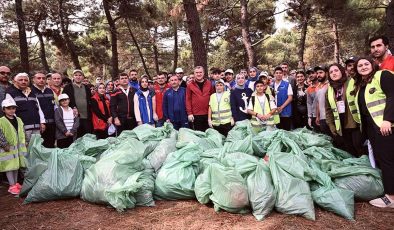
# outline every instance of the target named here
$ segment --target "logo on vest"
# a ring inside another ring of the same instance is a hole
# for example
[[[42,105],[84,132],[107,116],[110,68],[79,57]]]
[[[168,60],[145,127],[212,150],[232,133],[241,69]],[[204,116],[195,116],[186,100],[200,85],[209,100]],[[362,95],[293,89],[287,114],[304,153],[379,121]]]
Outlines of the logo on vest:
[[[228,103],[226,102],[229,102],[229,100],[230,99],[226,98],[225,97],[224,102]]]
[[[374,87],[369,90],[369,94],[374,94],[376,92],[376,88]]]

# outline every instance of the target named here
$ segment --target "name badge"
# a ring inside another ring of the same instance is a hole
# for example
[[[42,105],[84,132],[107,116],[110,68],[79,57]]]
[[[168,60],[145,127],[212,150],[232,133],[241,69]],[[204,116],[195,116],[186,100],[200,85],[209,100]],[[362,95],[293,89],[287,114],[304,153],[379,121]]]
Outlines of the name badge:
[[[339,114],[344,113],[345,113],[345,105],[344,101],[337,101],[337,107],[338,113],[341,113]]]

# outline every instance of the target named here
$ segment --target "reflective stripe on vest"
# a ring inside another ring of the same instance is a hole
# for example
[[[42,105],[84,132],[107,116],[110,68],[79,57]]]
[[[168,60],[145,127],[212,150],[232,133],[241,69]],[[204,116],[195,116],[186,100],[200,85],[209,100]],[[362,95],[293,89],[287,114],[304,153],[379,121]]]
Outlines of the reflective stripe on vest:
[[[229,91],[224,91],[219,103],[217,100],[217,95],[216,93],[211,95],[210,98],[210,102],[209,102],[211,109],[211,114],[212,124],[216,126],[229,123],[231,122],[232,115],[231,111],[230,98],[230,93]]]
[[[382,71],[377,71],[369,84],[366,85],[365,92],[365,102],[368,110],[371,116],[375,123],[378,127],[381,127],[383,120],[384,111],[386,106],[386,96],[383,91],[381,87],[381,83],[380,83]],[[356,99],[357,100],[358,98],[358,93]],[[394,127],[394,124],[391,125]]]
[[[353,78],[352,78],[348,81],[346,89],[346,95],[347,103],[349,107],[349,109],[355,122],[359,123],[361,122],[360,115],[358,112],[357,107],[355,100],[355,96],[353,95],[351,95],[351,93],[354,89],[354,84],[355,82]]]
[[[335,127],[338,132],[340,132],[341,128],[341,126],[339,114],[337,109],[337,105],[335,100],[334,97],[335,92],[334,91],[333,87],[329,86],[328,87],[327,96],[331,110],[332,110],[334,119]]]
[[[39,129],[40,128],[40,124],[34,124],[30,125],[25,125],[24,128],[26,130],[35,129]]]
[[[1,157],[0,158],[0,162],[7,161],[17,158],[21,157],[25,157],[27,156],[27,152],[18,152],[13,154],[12,154]]]
[[[253,106],[253,111],[256,113],[266,115],[271,112],[270,103],[270,102],[268,99],[269,96],[272,100],[273,99],[272,96],[270,96],[264,95],[265,99],[264,106],[264,112],[259,101],[257,95],[256,95],[252,97],[256,98]],[[272,116],[267,120],[266,121],[266,125],[274,125],[279,123],[280,121],[279,115],[276,114]],[[258,119],[254,116],[252,116],[251,123],[252,126],[255,127],[263,127],[264,124]]]

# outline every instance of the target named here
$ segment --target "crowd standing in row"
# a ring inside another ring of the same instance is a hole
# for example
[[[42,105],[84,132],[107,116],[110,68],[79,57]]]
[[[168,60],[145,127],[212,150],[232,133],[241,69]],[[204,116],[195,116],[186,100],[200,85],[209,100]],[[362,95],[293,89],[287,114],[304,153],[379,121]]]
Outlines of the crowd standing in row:
[[[215,129],[225,136],[236,122],[249,119],[255,132],[278,129],[290,130],[305,127],[332,137],[335,146],[349,152],[357,157],[368,153],[365,144],[367,139],[373,150],[378,166],[382,171],[383,182],[386,195],[370,202],[373,206],[384,207],[394,207],[394,158],[393,149],[394,137],[392,130],[394,119],[394,74],[394,57],[389,54],[387,37],[373,37],[370,42],[371,56],[358,58],[352,57],[345,61],[345,68],[336,62],[327,67],[322,65],[304,70],[289,70],[289,66],[286,62],[273,69],[273,75],[253,67],[241,70],[237,75],[231,68],[223,71],[218,68],[211,68],[209,77],[205,75],[204,67],[196,66],[192,74],[185,76],[182,68],[177,68],[174,74],[160,73],[151,80],[146,76],[138,77],[137,71],[133,69],[126,73],[121,73],[116,81],[109,81],[104,84],[102,78],[97,78],[95,85],[88,84],[82,70],[74,70],[72,81],[58,73],[45,74],[37,71],[31,78],[25,73],[17,73],[9,83],[10,69],[5,66],[0,66],[0,100],[2,104],[2,116],[0,120],[0,172],[5,172],[10,185],[9,192],[19,194],[20,186],[17,182],[18,169],[25,166],[24,160],[27,155],[26,145],[33,134],[40,134],[44,140],[43,145],[49,148],[57,147],[65,148],[72,144],[75,139],[89,133],[93,133],[100,139],[119,134],[123,131],[144,124],[160,127],[166,122],[172,123],[175,129],[186,128],[203,131],[210,127]]]

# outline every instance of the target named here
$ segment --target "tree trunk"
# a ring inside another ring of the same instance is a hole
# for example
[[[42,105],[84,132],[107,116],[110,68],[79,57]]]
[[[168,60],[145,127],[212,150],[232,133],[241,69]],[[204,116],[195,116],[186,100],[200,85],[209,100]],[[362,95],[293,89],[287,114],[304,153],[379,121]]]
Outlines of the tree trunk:
[[[253,47],[251,43],[251,39],[249,33],[249,23],[247,7],[248,1],[246,0],[242,0],[240,1],[241,5],[241,19],[240,17],[241,23],[242,39],[247,55],[248,60],[247,64],[249,68],[250,67],[255,66],[255,55]]]
[[[50,68],[46,58],[46,54],[45,45],[43,38],[43,36],[40,30],[39,29],[40,20],[37,20],[34,26],[34,30],[39,40],[40,48],[40,57],[43,67],[45,70],[45,71],[49,73],[50,72]]]
[[[150,75],[144,59],[143,55],[136,39],[131,29],[129,24],[128,19],[125,19],[126,24],[130,35],[132,39],[134,44],[136,47],[138,52],[141,59],[142,64],[146,74],[147,74],[149,78],[150,76]]]
[[[386,10],[386,35],[389,39],[390,42],[389,47],[392,53],[394,54],[394,1],[392,0],[389,4]]]
[[[172,67],[173,71],[174,73],[176,68],[177,68],[178,62],[178,21],[175,20],[173,24],[174,40],[174,56],[173,69]]]
[[[339,36],[337,24],[335,20],[334,19],[332,26],[333,26],[334,42],[334,60],[336,63],[340,63],[340,51],[339,40]]]
[[[299,48],[298,53],[298,58],[299,62],[298,64],[298,68],[304,69],[305,65],[304,61],[304,57],[305,45],[307,32],[308,22],[308,20],[304,17],[303,21],[302,22],[301,35]]]
[[[109,1],[110,0],[103,0],[103,6],[107,21],[108,21],[110,31],[111,39],[111,49],[112,53],[111,62],[112,65],[111,74],[113,80],[117,79],[119,72],[118,56],[117,45],[117,40],[118,42],[117,35],[117,31],[115,22],[110,12]]]
[[[68,49],[69,54],[70,52],[71,59],[75,68],[77,69],[81,69],[81,65],[80,64],[78,55],[76,51],[76,48],[70,37],[69,38],[68,25],[69,25],[68,18],[65,18],[63,4],[64,3],[63,0],[59,0],[59,4],[58,8],[60,23],[61,30]]]
[[[30,69],[29,66],[29,59],[28,46],[26,34],[25,23],[24,14],[22,6],[22,0],[15,0],[15,11],[16,15],[19,34],[19,38],[20,58],[22,71],[26,72],[28,73]]]
[[[183,0],[184,9],[186,14],[188,28],[188,32],[190,36],[191,40],[193,54],[194,64],[196,66],[200,66],[204,67],[206,74],[207,72],[207,54],[206,49],[204,43],[203,35],[198,11],[197,12],[196,1],[194,0]]]
[[[159,64],[159,56],[158,58],[159,54],[157,44],[158,29],[156,25],[154,28],[153,43],[154,59],[155,66],[156,72],[157,75],[160,71]]]

